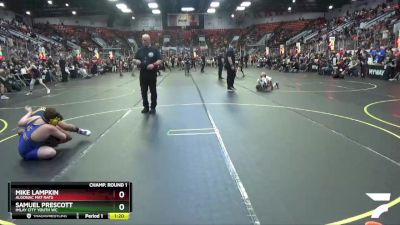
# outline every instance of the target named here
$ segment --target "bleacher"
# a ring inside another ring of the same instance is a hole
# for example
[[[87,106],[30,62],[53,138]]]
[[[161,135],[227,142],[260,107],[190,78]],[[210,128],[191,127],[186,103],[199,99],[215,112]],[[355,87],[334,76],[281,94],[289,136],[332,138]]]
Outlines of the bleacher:
[[[267,45],[271,47],[286,43],[288,45],[292,45],[296,42],[301,41],[306,43],[310,43],[332,35],[343,35],[343,32],[349,32],[350,39],[362,40],[362,35],[358,36],[354,35],[356,27],[367,28],[374,28],[379,30],[383,30],[383,22],[389,19],[396,21],[395,12],[397,4],[386,8],[365,9],[346,16],[335,18],[327,22],[323,19],[311,20],[301,20],[282,22],[278,22],[253,25],[247,28],[229,29],[195,29],[191,30],[171,29],[160,31],[156,30],[148,31],[119,31],[107,28],[98,28],[75,26],[41,24],[35,25],[34,32],[30,27],[23,24],[13,23],[7,25],[7,31],[2,30],[0,34],[0,41],[4,42],[10,35],[14,38],[28,40],[37,45],[49,44],[67,47],[70,49],[78,49],[81,47],[85,50],[93,51],[94,48],[108,48],[113,47],[126,48],[129,46],[128,39],[134,40],[140,47],[141,43],[141,35],[145,33],[149,34],[154,45],[162,46],[165,36],[169,37],[168,45],[172,46],[193,47],[200,46],[199,37],[204,35],[206,42],[201,45],[206,44],[209,48],[214,49],[226,48],[228,44],[232,43],[238,46],[248,46]],[[240,38],[232,42],[233,38],[239,36]],[[30,35],[36,32],[36,38]]]
[[[257,25],[257,30],[260,34],[260,32],[265,33],[269,33],[274,31],[283,24],[280,22],[277,22],[273,23],[261,24]]]
[[[314,20],[300,20],[298,21],[291,21],[284,23],[283,22],[282,29],[284,29],[292,31],[299,32],[305,29],[305,27],[313,21]]]

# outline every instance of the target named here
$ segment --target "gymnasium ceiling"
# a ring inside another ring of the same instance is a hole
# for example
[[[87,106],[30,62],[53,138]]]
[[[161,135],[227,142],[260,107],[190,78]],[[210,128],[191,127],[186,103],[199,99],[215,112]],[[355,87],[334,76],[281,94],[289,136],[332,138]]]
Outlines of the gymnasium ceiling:
[[[32,17],[45,17],[72,16],[72,11],[76,11],[78,15],[101,15],[120,14],[125,15],[120,10],[115,7],[116,3],[124,3],[134,12],[125,14],[128,15],[151,14],[151,10],[146,3],[150,2],[154,2],[158,3],[160,11],[164,14],[178,13],[181,12],[181,7],[191,7],[195,8],[195,13],[206,13],[212,1],[219,1],[220,5],[217,9],[217,13],[223,13],[228,14],[235,13],[236,7],[240,5],[243,0],[113,0],[52,0],[53,4],[48,4],[48,0],[0,0],[5,3],[6,7],[17,13],[24,14],[28,9],[31,13]],[[290,0],[248,0],[252,2],[251,6],[246,9],[243,13],[253,13],[286,12],[291,5],[293,12],[319,12],[327,11],[330,4],[337,8],[347,3],[351,2],[351,0],[298,0],[294,3]],[[69,3],[69,8],[64,4]],[[365,0],[356,0],[360,2]]]

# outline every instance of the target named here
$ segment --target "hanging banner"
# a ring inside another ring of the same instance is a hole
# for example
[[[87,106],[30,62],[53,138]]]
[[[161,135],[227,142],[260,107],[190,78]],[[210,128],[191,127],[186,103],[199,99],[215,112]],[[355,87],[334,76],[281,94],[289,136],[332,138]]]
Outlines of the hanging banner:
[[[0,46],[0,61],[2,61],[6,59],[3,55],[3,50],[1,48],[1,44]]]
[[[189,14],[178,14],[177,17],[176,22],[177,26],[189,26],[190,19],[189,18]]]
[[[331,51],[335,50],[335,37],[329,37],[329,47]]]
[[[268,57],[270,53],[269,48],[270,47],[266,47],[265,49],[265,53]]]
[[[296,44],[296,49],[297,53],[300,53],[301,51],[301,44],[302,43],[298,42]]]
[[[5,57],[3,55],[1,45],[0,47],[0,61],[5,60]]]
[[[281,44],[280,47],[280,54],[283,55],[285,54],[285,48],[283,44]]]
[[[169,27],[199,27],[200,25],[200,19],[201,21],[200,15],[194,14],[187,14],[181,13],[183,14],[171,14],[167,15],[167,23]]]
[[[99,59],[100,57],[97,47],[95,50],[95,55],[96,59]]]
[[[78,61],[81,60],[81,53],[79,49],[75,49],[73,52],[73,55]]]
[[[109,51],[109,58],[111,61],[114,57],[113,52],[111,51]]]
[[[389,37],[389,31],[388,30],[384,30],[382,33],[382,39],[388,39]]]
[[[399,50],[400,48],[400,29],[397,37],[397,45],[396,45]]]
[[[46,60],[47,60],[45,49],[44,47],[40,47],[39,50],[39,55],[38,53],[39,60],[45,61]]]

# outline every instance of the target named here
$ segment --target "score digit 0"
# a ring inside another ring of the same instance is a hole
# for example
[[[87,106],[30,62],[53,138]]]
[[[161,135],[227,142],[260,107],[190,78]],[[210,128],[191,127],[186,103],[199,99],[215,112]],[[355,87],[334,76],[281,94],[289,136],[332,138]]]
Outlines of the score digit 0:
[[[120,191],[119,194],[119,196],[121,199],[125,197],[125,193],[122,191]]]
[[[123,211],[125,207],[125,205],[124,204],[120,204],[119,207],[120,211]]]

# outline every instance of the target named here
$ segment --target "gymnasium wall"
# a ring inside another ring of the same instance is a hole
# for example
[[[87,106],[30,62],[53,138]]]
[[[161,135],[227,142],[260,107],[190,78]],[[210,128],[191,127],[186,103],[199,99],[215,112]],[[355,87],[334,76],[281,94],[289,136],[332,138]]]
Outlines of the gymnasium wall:
[[[204,28],[207,29],[231,29],[236,28],[239,26],[236,24],[236,20],[231,18],[230,15],[224,14],[211,14],[209,15],[205,15],[204,18]]]
[[[378,5],[383,3],[387,1],[385,0],[357,0],[359,1],[355,1],[350,4],[347,4],[340,8],[338,8],[334,9],[327,13],[326,14],[326,18],[329,19],[341,16],[345,16],[348,10],[351,13],[355,11],[362,10],[360,9],[367,8],[374,8]]]
[[[295,21],[301,19],[299,18],[308,19],[314,19],[326,16],[323,12],[312,12],[310,13],[289,13],[282,15],[263,17],[265,18],[254,18],[254,16],[247,17],[243,24],[245,26],[250,26],[256,24],[260,24],[271,23],[287,21]]]
[[[147,15],[149,16],[138,16],[134,19],[136,20],[131,20],[131,25],[129,28],[125,28],[125,29],[136,30],[134,31],[151,30],[162,30],[162,20],[160,15],[155,15],[157,16],[151,15]]]
[[[23,22],[29,25],[33,24],[32,23],[32,21],[30,17],[25,15],[19,15],[11,11],[6,9],[0,8],[0,18],[4,19],[9,20],[15,19],[16,16],[22,19]]]
[[[132,20],[131,17],[117,17],[113,20],[111,28],[126,30],[139,30],[137,31],[146,30],[162,30],[161,17],[150,15],[146,15],[144,16],[136,16],[136,20]],[[108,23],[108,16],[72,16],[70,17],[63,17],[35,18],[33,23],[39,23],[60,24],[77,26],[98,27],[110,27]]]
[[[60,24],[76,26],[98,27],[107,27],[107,16],[72,16],[70,17],[51,17],[45,18],[47,17],[41,18],[36,18],[34,19],[34,23],[43,23],[56,24]]]
[[[15,13],[11,11],[0,8],[0,18],[8,20],[11,20],[15,18]]]
[[[255,16],[249,15],[239,20],[237,18],[233,19],[227,14],[208,14],[204,15],[204,29],[229,29],[241,27],[241,28],[257,24],[272,23],[277,22],[298,20],[299,18],[308,19],[315,19],[321,17],[329,18],[345,15],[347,11],[351,12],[365,8],[373,8],[387,0],[357,0],[340,8],[327,12],[295,13],[287,13],[283,15],[278,15],[259,18]],[[146,30],[162,30],[162,20],[160,15],[135,15],[136,19],[132,21],[130,17],[122,17],[117,15],[112,20],[112,28],[118,29],[139,31]],[[34,23],[43,23],[58,24],[82,26],[95,27],[109,27],[110,23],[107,16],[69,16],[71,17],[47,18],[38,18],[34,19]],[[12,12],[0,13],[1,17],[14,17]]]

